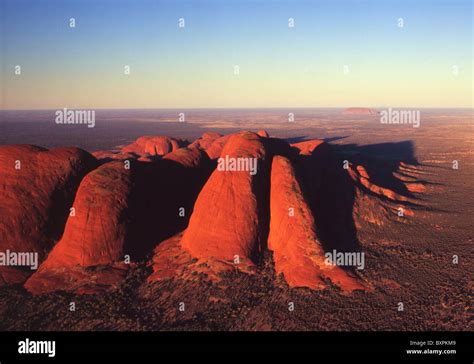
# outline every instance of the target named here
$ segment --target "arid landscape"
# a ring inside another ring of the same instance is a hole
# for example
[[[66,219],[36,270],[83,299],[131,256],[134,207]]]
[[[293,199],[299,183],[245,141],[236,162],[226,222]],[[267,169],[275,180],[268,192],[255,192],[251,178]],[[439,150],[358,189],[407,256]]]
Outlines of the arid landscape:
[[[243,109],[185,110],[185,121],[179,122],[177,110],[97,110],[96,126],[51,124],[52,111],[1,111],[0,182],[0,251],[38,252],[39,269],[0,266],[0,330],[121,330],[143,331],[196,330],[357,331],[361,330],[472,331],[472,304],[474,261],[474,186],[472,109],[421,109],[420,126],[380,123],[380,110],[356,108],[348,109]],[[364,266],[342,267],[325,263],[325,252],[364,253]],[[256,172],[235,169],[219,170],[220,158],[256,158]]]
[[[468,0],[341,0],[118,0],[0,0],[0,364],[29,360],[115,360],[161,358],[160,352],[313,352],[332,361],[391,360],[473,362],[474,302],[474,223],[473,2]]]

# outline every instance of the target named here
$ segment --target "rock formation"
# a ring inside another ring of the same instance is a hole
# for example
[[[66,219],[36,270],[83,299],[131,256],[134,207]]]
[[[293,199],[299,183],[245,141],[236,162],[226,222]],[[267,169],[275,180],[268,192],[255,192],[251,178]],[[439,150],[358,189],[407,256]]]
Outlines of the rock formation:
[[[284,279],[289,287],[320,289],[335,285],[344,292],[370,289],[370,284],[351,270],[326,263],[325,252],[361,252],[356,230],[366,222],[381,226],[403,206],[404,218],[413,215],[414,198],[411,193],[423,193],[426,184],[417,177],[424,172],[414,166],[402,162],[392,176],[401,192],[373,178],[371,165],[360,161],[343,163],[330,145],[319,139],[291,144],[261,132],[241,132],[223,136],[217,133],[207,133],[190,144],[174,138],[155,136],[142,137],[132,144],[114,152],[104,151],[94,153],[100,161],[78,148],[60,148],[49,150],[32,146],[0,146],[0,250],[38,252],[42,262],[38,270],[25,282],[26,289],[35,295],[61,290],[77,293],[95,293],[118,286],[126,276],[129,267],[138,262],[149,261],[153,271],[147,282],[169,279],[196,279],[197,275],[217,282],[225,271],[233,270],[254,274],[266,259],[265,251],[271,250],[276,274]],[[33,271],[0,265],[0,284],[22,283]]]
[[[110,162],[98,168],[86,176],[80,186],[73,206],[75,215],[69,216],[62,239],[56,245],[38,271],[26,282],[25,286],[31,293],[43,293],[59,289],[70,290],[85,289],[102,284],[101,280],[105,279],[107,283],[120,279],[125,265],[116,270],[110,268],[125,260],[128,226],[130,215],[128,209],[133,182],[131,169],[125,169],[122,162]],[[97,267],[106,267],[98,271],[90,272],[86,269]]]
[[[369,108],[353,107],[349,108],[348,108],[343,111],[343,114],[352,115],[377,115],[377,110]]]
[[[135,154],[141,155],[162,156],[179,148],[186,145],[184,141],[164,136],[144,136],[139,138],[133,143],[129,145],[122,148],[122,152],[137,153]]]
[[[316,234],[314,217],[303,195],[290,160],[281,156],[275,156],[273,160],[271,174],[270,221],[270,230],[268,240],[268,248],[273,251],[276,274],[282,273],[286,281],[290,287],[308,287],[314,289],[321,289],[326,287],[324,278],[328,279],[345,291],[351,291],[357,289],[365,289],[361,283],[337,266],[326,264],[323,248]]]
[[[257,158],[257,172],[254,176],[247,170],[240,171],[214,170],[198,197],[189,225],[183,236],[182,245],[193,257],[204,259],[208,258],[231,262],[238,256],[239,261],[249,263],[253,261],[257,252],[260,248],[262,210],[266,197],[262,188],[267,183],[268,173],[268,163],[266,149],[259,136],[253,133],[247,132],[230,136],[223,149],[220,156],[224,158]]]
[[[18,253],[37,253],[40,262],[60,237],[77,189],[83,176],[96,167],[96,160],[88,153],[78,148],[58,148],[49,150],[31,145],[12,145],[10,146],[0,146],[0,217],[0,251],[4,252],[8,250]],[[0,267],[0,284],[22,281],[33,272],[29,269],[17,269],[13,267]]]

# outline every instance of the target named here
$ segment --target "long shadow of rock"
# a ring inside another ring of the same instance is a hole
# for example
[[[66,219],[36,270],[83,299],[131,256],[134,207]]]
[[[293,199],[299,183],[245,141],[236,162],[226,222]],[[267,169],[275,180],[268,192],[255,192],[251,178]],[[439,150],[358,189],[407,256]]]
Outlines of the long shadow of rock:
[[[403,141],[399,142],[391,142],[360,146],[355,144],[333,146],[338,154],[344,157],[344,159],[351,163],[364,166],[369,176],[372,183],[378,186],[389,189],[400,195],[414,199],[418,197],[412,193],[401,179],[395,177],[394,174],[404,174],[400,170],[400,165],[403,164],[415,167],[421,167],[422,165],[417,159],[415,155],[415,147],[413,141]],[[413,179],[413,181],[423,185],[433,184],[423,179]]]
[[[352,208],[354,203],[355,187],[347,173],[343,169],[331,145],[323,143],[314,150],[311,155],[300,155],[296,162],[296,172],[302,188],[303,193],[315,218],[316,230],[321,243],[325,251],[331,251],[335,249],[339,251],[359,251],[359,246],[352,214]]]
[[[352,252],[361,250],[357,235],[356,225],[353,217],[357,185],[343,167],[345,161],[355,165],[362,165],[366,167],[371,182],[379,186],[390,189],[403,196],[414,198],[413,194],[408,190],[405,184],[393,175],[399,170],[400,162],[415,166],[420,166],[415,156],[413,142],[409,141],[394,143],[386,143],[363,146],[353,144],[347,145],[331,145],[323,143],[316,147],[310,155],[300,155],[296,162],[296,172],[306,199],[314,215],[318,236],[325,251],[337,250],[343,252]],[[383,199],[383,195],[375,197]]]

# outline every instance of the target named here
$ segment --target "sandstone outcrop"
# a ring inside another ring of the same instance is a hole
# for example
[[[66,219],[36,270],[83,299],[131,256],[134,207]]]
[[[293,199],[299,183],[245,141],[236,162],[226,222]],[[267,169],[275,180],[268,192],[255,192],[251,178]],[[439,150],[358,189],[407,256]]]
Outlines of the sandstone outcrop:
[[[57,240],[61,237],[67,217],[79,184],[83,177],[97,165],[96,159],[88,153],[78,148],[57,148],[49,150],[31,145],[0,146],[0,251],[4,252],[8,250],[17,253],[38,253],[40,263]],[[16,283],[23,280],[32,273],[31,269],[16,269],[12,267],[0,267],[0,283]]]
[[[352,115],[377,115],[377,110],[369,108],[355,107],[350,107],[352,108],[348,108],[343,111],[343,114]]]
[[[257,173],[253,175],[247,170],[238,171],[214,170],[199,195],[187,229],[182,237],[182,246],[194,257],[202,259],[214,259],[232,262],[237,256],[240,262],[249,263],[253,261],[257,252],[261,250],[261,241],[262,233],[261,228],[264,205],[266,199],[264,187],[268,181],[268,159],[265,147],[258,134],[247,132],[230,136],[221,153],[221,157],[236,158],[256,158],[258,165]]]
[[[100,285],[104,274],[106,282],[110,284],[110,280],[119,279],[126,266],[117,264],[125,260],[128,229],[130,197],[133,185],[131,169],[125,169],[122,162],[110,162],[98,168],[86,176],[80,186],[73,206],[75,215],[69,216],[63,236],[36,273],[25,283],[25,287],[31,292],[37,294],[60,289],[67,290],[75,290]],[[87,271],[87,268],[96,268],[103,267],[101,270]],[[113,270],[108,268],[120,265],[122,269]]]
[[[314,289],[321,289],[326,287],[324,279],[328,279],[344,291],[351,291],[364,288],[363,284],[339,267],[326,264],[323,248],[316,234],[314,217],[303,195],[290,160],[281,156],[274,156],[271,173],[270,219],[270,230],[268,240],[268,248],[272,250],[276,273],[282,274],[290,287],[308,287]]]
[[[122,148],[122,152],[127,153],[135,153],[141,156],[145,155],[156,156],[162,156],[167,154],[186,145],[185,141],[179,140],[165,136],[144,136],[138,138],[135,142],[129,145]]]

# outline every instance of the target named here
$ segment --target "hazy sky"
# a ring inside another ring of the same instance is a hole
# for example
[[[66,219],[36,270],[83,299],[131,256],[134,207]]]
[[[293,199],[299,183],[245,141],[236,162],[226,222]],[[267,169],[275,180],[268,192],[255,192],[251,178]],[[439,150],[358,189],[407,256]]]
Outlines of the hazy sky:
[[[154,108],[241,107],[344,107],[349,106],[472,107],[473,103],[473,13],[471,0],[326,1],[200,0],[187,1],[127,0],[1,0],[2,76],[3,108],[15,109],[58,108]],[[76,18],[76,28],[69,28],[69,18]],[[185,28],[178,28],[178,18],[185,18]],[[131,75],[124,75],[124,65],[130,65]],[[14,75],[16,65],[21,65],[21,75]],[[294,29],[288,26],[289,17],[295,19]],[[240,75],[233,74],[235,65],[239,65]],[[404,26],[399,28],[399,18],[403,18]]]

